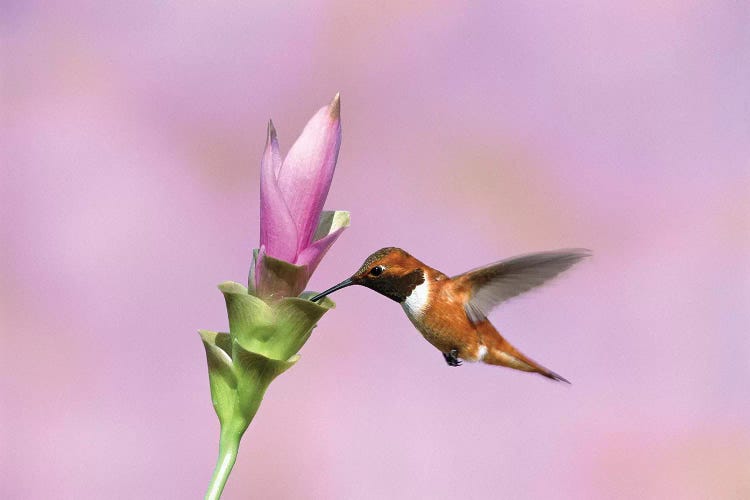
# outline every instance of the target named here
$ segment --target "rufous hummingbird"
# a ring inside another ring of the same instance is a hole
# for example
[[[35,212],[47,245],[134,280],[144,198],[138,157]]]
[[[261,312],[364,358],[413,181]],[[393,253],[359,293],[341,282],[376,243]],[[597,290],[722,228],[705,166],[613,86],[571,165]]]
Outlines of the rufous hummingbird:
[[[461,366],[461,360],[504,366],[524,371],[538,373],[550,379],[570,383],[565,378],[535,362],[511,345],[492,325],[487,316],[494,307],[509,299],[541,285],[591,254],[586,249],[567,249],[522,255],[505,260],[452,277],[426,265],[400,248],[388,247],[377,251],[368,257],[357,272],[346,280],[311,298],[314,302],[337,290],[352,285],[362,285],[400,303],[406,314],[423,337],[440,351],[449,366]]]

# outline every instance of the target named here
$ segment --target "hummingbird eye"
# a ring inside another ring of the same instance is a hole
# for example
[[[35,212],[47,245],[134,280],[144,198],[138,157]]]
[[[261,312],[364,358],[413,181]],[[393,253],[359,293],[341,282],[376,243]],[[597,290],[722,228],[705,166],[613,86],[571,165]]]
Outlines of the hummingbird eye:
[[[381,265],[380,265],[371,269],[369,274],[376,277],[380,275],[381,275],[385,268]]]

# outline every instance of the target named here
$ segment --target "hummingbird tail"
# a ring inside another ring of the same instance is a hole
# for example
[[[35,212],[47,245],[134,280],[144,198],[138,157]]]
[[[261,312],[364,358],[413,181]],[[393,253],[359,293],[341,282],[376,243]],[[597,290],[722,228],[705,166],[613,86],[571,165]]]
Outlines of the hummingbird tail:
[[[487,335],[488,332],[484,332],[483,339],[484,344],[488,346],[487,353],[482,362],[487,364],[503,366],[523,371],[537,373],[549,379],[570,384],[568,380],[560,375],[550,370],[526,356],[518,350],[500,335],[493,327],[492,329],[494,334]]]
[[[549,379],[571,384],[566,378],[530,359],[519,352],[511,353],[503,350],[493,349],[489,349],[487,355],[483,361],[488,364],[503,366],[523,371],[537,373]]]

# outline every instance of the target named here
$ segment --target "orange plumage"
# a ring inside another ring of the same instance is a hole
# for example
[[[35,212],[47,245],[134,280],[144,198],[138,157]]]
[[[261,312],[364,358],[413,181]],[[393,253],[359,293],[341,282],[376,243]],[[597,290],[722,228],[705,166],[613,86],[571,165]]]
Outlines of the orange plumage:
[[[501,302],[542,284],[589,255],[588,251],[579,249],[551,251],[525,255],[498,262],[451,278],[439,271],[425,264],[399,248],[389,247],[373,253],[352,277],[313,298],[314,301],[338,289],[355,284],[368,287],[400,303],[410,320],[425,339],[442,352],[449,366],[459,366],[462,360],[504,366],[519,370],[538,373],[553,380],[568,382],[566,379],[530,359],[508,342],[495,328],[487,318],[489,311]]]

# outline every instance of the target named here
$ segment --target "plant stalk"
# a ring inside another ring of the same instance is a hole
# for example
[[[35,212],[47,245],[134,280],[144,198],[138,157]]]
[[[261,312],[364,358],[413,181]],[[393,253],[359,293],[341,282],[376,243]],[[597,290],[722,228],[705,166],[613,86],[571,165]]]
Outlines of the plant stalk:
[[[207,491],[205,496],[205,500],[219,500],[237,457],[240,440],[242,434],[233,433],[222,429],[220,439],[219,453],[216,466]]]

